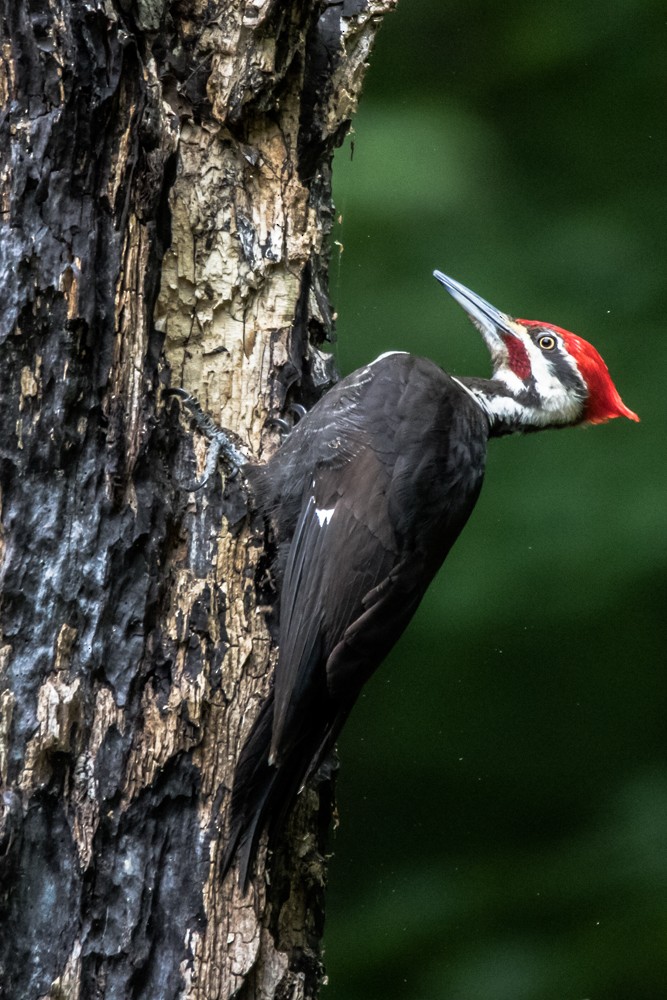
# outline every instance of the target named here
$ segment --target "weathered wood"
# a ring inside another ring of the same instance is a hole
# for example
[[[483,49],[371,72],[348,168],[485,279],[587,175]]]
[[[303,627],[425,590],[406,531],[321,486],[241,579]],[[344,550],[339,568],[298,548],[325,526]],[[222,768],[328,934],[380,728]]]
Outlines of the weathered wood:
[[[206,444],[173,400],[164,404],[162,387],[183,384],[215,419],[240,434],[259,456],[277,443],[265,420],[294,398],[313,400],[332,374],[320,346],[332,333],[327,286],[331,154],[349,126],[377,25],[396,0],[222,2],[123,0],[2,0],[0,226],[0,472],[2,587],[0,654],[0,996],[13,1000],[42,997],[119,998],[314,997],[322,980],[323,836],[330,818],[331,792],[302,795],[282,854],[272,860],[267,882],[264,853],[247,899],[229,878],[222,886],[216,872],[235,757],[268,685],[274,649],[270,551],[264,526],[247,512],[241,484],[215,477],[196,495],[183,487],[205,463]]]

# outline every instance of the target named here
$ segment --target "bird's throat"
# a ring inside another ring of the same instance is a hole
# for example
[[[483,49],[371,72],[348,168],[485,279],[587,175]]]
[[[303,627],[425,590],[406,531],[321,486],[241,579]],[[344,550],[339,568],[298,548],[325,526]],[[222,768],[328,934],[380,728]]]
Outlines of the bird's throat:
[[[488,419],[490,436],[497,437],[517,433],[528,433],[552,427],[559,427],[578,422],[582,407],[573,401],[569,407],[561,405],[564,401],[553,400],[554,406],[545,405],[532,383],[524,383],[510,372],[507,379],[456,378],[457,382],[476,402]]]

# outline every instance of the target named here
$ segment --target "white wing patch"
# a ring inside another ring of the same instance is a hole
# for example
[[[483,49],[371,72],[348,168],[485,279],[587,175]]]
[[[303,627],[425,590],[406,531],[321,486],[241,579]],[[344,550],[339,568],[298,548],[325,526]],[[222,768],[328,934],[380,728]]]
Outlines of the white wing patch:
[[[321,527],[328,525],[334,513],[335,508],[333,507],[328,509],[316,509],[315,512]]]

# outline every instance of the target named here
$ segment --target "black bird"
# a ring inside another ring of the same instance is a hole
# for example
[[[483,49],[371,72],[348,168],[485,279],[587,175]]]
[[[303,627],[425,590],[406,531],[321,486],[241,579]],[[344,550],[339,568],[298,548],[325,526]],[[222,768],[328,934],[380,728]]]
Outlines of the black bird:
[[[279,653],[273,686],[240,753],[232,791],[229,835],[221,865],[223,877],[237,858],[240,883],[245,889],[263,829],[273,843],[297,794],[327,758],[362,687],[400,637],[475,506],[482,484],[489,437],[637,416],[624,405],[598,352],[580,337],[547,323],[512,319],[456,281],[435,270],[434,275],[464,309],[483,336],[492,358],[492,379],[453,377],[428,360],[399,351],[386,354],[340,381],[302,419],[267,464],[243,467],[259,508],[271,518],[284,561],[280,601]]]

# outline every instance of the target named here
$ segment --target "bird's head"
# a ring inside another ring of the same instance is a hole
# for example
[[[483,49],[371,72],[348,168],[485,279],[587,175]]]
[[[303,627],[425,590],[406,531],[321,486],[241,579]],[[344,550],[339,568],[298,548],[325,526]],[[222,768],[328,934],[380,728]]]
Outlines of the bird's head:
[[[639,417],[625,406],[610,376],[605,362],[593,346],[578,336],[551,324],[513,318],[501,312],[463,285],[439,271],[433,273],[466,312],[483,337],[491,355],[493,370],[492,381],[500,390],[486,396],[481,388],[476,394],[491,416],[499,423],[507,424],[507,430],[537,428],[600,423],[621,416],[637,421]]]

